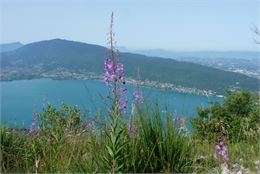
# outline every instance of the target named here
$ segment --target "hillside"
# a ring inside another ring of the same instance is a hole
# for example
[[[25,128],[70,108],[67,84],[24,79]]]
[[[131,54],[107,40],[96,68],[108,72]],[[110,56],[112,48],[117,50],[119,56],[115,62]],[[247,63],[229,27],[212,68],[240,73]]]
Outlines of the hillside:
[[[86,72],[98,74],[103,74],[103,62],[107,49],[101,46],[77,42],[58,39],[51,40],[43,41],[28,44],[14,51],[2,53],[1,60],[1,80],[7,80],[31,78],[39,78],[41,73],[46,72],[58,71],[61,68],[70,70],[74,72]],[[125,53],[120,53],[120,59],[125,65],[126,76],[134,78],[135,76],[137,67],[140,67],[141,71],[142,80],[151,80],[161,82],[171,83],[177,85],[181,85],[186,87],[210,90],[215,91],[219,93],[223,93],[223,89],[227,87],[232,87],[245,89],[249,89],[253,91],[258,91],[259,80],[239,74],[216,69],[192,63],[178,61],[171,59],[164,59],[157,57],[150,57],[139,54]],[[10,73],[12,75],[5,78]]]
[[[219,69],[226,71],[234,72],[246,75],[250,77],[256,78],[260,79],[260,52],[252,51],[206,51],[178,52],[167,50],[160,49],[140,50],[130,50],[123,47],[119,47],[122,52],[128,52],[140,54],[148,56],[156,56],[170,58],[181,61],[191,62],[194,63]]]

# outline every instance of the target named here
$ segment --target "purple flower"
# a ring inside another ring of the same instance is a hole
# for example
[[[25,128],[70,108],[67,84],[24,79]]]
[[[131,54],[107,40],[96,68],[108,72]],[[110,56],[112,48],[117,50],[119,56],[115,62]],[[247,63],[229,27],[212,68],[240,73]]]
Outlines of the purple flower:
[[[182,116],[177,116],[175,120],[175,122],[176,120],[175,125],[178,131],[179,129],[179,131],[182,130],[186,130],[185,123],[185,118],[181,117]]]
[[[178,123],[182,124],[183,122],[184,124],[184,118],[180,117],[177,117],[176,119]]]
[[[138,104],[143,102],[143,97],[142,92],[140,86],[140,76],[139,67],[137,70],[137,79],[136,86],[135,90],[133,94],[135,104],[138,105]]]
[[[223,146],[222,149],[223,151],[227,151],[228,147],[227,146]]]
[[[127,110],[127,100],[123,99],[125,98],[120,98],[119,103],[119,109],[123,111],[125,114]]]
[[[223,154],[222,156],[225,160],[226,158],[227,160],[228,156],[227,154]]]
[[[219,141],[215,146],[215,153],[214,157],[216,158],[219,157],[225,160],[228,158],[227,149],[228,151],[228,147],[229,146],[225,145],[225,141],[223,139]]]
[[[109,44],[110,48],[108,49],[108,53],[104,61],[104,69],[105,73],[104,80],[105,84],[108,86],[110,94],[113,97],[108,97],[113,100],[113,103],[114,107],[119,109],[120,113],[122,112],[120,111],[126,112],[127,106],[126,92],[127,92],[126,88],[123,86],[126,84],[125,79],[124,67],[122,63],[119,62],[117,54],[117,51],[114,45],[114,41],[113,37],[114,35],[112,30],[113,22],[113,14],[111,17],[110,33],[109,38]]]
[[[113,68],[113,64],[111,63],[110,62],[107,66],[109,70],[110,69]]]
[[[136,103],[141,103],[143,101],[143,97],[141,92],[139,91],[135,91],[133,94],[134,98]]]
[[[107,86],[109,83],[109,78],[108,77],[104,77],[104,81]]]

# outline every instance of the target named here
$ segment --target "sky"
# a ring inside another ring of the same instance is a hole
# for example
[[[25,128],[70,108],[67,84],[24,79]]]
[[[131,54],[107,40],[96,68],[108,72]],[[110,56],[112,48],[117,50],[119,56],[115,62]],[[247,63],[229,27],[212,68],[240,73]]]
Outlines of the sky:
[[[209,50],[213,51],[246,50],[254,51],[258,48],[254,41],[255,35],[251,29],[255,26],[260,27],[260,14],[259,10],[260,4],[260,0],[123,0],[36,0],[0,0],[0,43],[21,42],[25,44],[37,41],[53,39],[58,38],[96,44],[105,46],[108,32],[111,12],[114,11],[114,28],[116,41],[118,46],[123,46],[132,49],[162,49],[178,51],[188,51]]]

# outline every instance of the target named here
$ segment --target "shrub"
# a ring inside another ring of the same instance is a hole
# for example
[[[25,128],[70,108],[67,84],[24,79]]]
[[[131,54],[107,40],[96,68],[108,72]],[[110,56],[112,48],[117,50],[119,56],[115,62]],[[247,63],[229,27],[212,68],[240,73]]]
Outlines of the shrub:
[[[50,104],[47,105],[42,114],[37,114],[38,119],[37,119],[41,133],[47,134],[53,138],[57,141],[62,138],[63,134],[73,134],[82,133],[86,127],[87,122],[84,122],[83,117],[80,111],[77,107],[70,107],[63,103],[58,111],[56,108],[55,108]]]
[[[232,92],[228,91],[225,99],[223,105],[218,102],[211,102],[211,107],[206,109],[198,108],[197,111],[197,117],[192,119],[191,123],[194,130],[194,134],[204,139],[207,139],[215,143],[219,138],[223,136],[227,138],[229,142],[252,141],[257,141],[259,137],[260,126],[259,123],[259,98],[253,94],[247,91],[236,92]]]

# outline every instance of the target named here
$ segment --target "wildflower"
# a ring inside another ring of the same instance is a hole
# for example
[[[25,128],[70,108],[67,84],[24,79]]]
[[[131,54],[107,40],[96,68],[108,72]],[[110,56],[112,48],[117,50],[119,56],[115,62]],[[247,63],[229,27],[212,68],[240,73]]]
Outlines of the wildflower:
[[[178,125],[178,130],[185,130],[185,119],[182,117],[178,116],[175,120],[176,120],[176,124]]]
[[[138,104],[143,102],[143,97],[142,92],[140,88],[140,76],[139,67],[137,70],[137,78],[136,87],[134,93],[133,92],[134,100],[135,104],[138,105]]]
[[[108,38],[110,48],[108,50],[108,54],[105,59],[104,62],[104,67],[105,75],[104,80],[105,84],[109,87],[109,90],[112,95],[111,99],[113,99],[114,105],[114,107],[125,113],[127,109],[127,102],[126,95],[127,89],[123,86],[126,84],[125,79],[124,67],[122,63],[119,62],[117,52],[119,52],[115,49],[113,35],[114,37],[113,29],[112,31],[113,23],[113,13],[112,13],[110,26],[109,39]]]
[[[136,91],[133,93],[135,100],[136,103],[141,103],[143,101],[143,97],[141,93],[137,91]]]
[[[129,129],[129,133],[130,137],[132,137],[136,135],[137,129],[134,123],[135,117],[136,113],[137,115],[138,104],[143,102],[143,98],[142,93],[140,87],[140,78],[139,67],[137,70],[137,81],[135,90],[133,94],[134,100],[132,104],[131,116]]]
[[[228,155],[227,153],[228,147],[225,143],[223,139],[219,141],[215,146],[215,152],[214,157],[216,160],[219,156],[220,157],[224,160],[227,160],[228,159]]]
[[[104,81],[107,86],[109,83],[109,78],[108,77],[104,77]]]
[[[184,118],[180,117],[178,117],[177,116],[176,121],[181,124],[184,123],[185,119],[184,121]]]
[[[113,68],[113,64],[111,63],[110,63],[106,66],[110,69]]]

